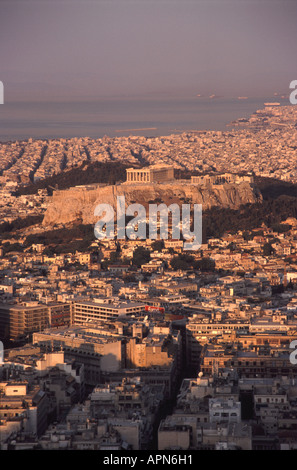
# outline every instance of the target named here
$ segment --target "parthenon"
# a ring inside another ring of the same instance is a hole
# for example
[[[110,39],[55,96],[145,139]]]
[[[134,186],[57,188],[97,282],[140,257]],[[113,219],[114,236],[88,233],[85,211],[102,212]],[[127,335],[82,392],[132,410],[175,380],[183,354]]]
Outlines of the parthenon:
[[[174,170],[172,167],[161,165],[154,165],[146,168],[136,169],[130,168],[126,170],[127,176],[126,182],[134,182],[153,183],[164,182],[174,180]]]

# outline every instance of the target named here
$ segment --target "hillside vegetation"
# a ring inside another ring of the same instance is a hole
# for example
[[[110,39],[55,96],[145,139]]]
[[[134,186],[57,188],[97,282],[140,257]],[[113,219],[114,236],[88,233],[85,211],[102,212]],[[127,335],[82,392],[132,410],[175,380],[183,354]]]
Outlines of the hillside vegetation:
[[[203,212],[203,239],[204,243],[210,238],[218,238],[227,233],[235,233],[239,230],[246,232],[259,228],[264,224],[269,227],[279,227],[280,223],[291,217],[297,218],[297,184],[268,178],[256,177],[255,182],[262,194],[264,200],[260,203],[246,204],[236,210],[225,208],[213,207]],[[125,180],[127,166],[118,162],[102,163],[98,162],[94,163],[85,162],[82,166],[23,187],[17,193],[22,194],[35,194],[39,189],[48,188],[51,193],[53,188],[66,189],[76,185],[98,183],[114,184]],[[26,241],[26,247],[33,243],[42,243],[47,246],[51,246],[55,251],[67,251],[68,248],[86,250],[94,239],[93,226],[78,224],[72,230],[66,229],[52,230],[29,236]],[[15,231],[41,222],[41,217],[28,217],[24,219],[20,218],[11,223],[4,223],[0,225],[1,238],[13,237]],[[176,178],[189,178],[191,173],[178,170],[175,173]]]

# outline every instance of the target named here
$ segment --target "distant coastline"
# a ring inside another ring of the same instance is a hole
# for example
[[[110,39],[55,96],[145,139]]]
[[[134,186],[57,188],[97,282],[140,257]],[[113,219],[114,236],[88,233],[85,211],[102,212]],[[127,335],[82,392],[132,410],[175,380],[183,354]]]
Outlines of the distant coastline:
[[[66,102],[26,102],[13,103],[7,102],[0,108],[0,142],[32,139],[63,139],[87,137],[98,139],[105,137],[127,137],[128,132],[131,136],[157,137],[169,135],[173,133],[205,131],[227,131],[230,123],[241,118],[247,118],[256,111],[264,108],[264,103],[273,101],[276,97],[251,98],[246,99],[217,97],[217,99],[206,97],[191,96],[183,98],[122,99],[104,99],[96,101]],[[284,98],[280,105],[289,105],[288,100]]]

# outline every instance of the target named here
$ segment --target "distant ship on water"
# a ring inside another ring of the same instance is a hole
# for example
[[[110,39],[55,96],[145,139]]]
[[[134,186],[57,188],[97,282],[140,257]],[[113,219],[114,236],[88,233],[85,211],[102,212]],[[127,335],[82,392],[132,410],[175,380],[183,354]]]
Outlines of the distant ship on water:
[[[218,98],[222,98],[222,96],[214,94],[208,95],[210,96],[200,94],[196,94],[196,97],[201,98],[207,98],[211,99]]]

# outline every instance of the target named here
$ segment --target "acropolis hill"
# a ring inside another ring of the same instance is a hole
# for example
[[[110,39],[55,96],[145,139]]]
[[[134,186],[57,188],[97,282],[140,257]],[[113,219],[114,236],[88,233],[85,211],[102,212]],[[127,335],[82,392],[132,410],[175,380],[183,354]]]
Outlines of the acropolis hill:
[[[260,192],[255,185],[251,175],[240,176],[228,173],[219,175],[207,175],[200,177],[194,176],[189,180],[174,180],[172,167],[163,165],[155,165],[141,169],[127,169],[127,181],[121,184],[111,185],[94,184],[74,187],[66,190],[55,191],[44,217],[43,224],[47,226],[81,223],[86,224],[95,224],[97,219],[94,215],[94,208],[100,204],[108,204],[116,208],[117,196],[125,196],[126,207],[131,204],[136,203],[141,204],[145,207],[153,203],[158,204],[162,203],[169,205],[173,203],[182,204],[202,204],[203,210],[216,206],[236,209],[243,204],[259,202],[263,199]]]

